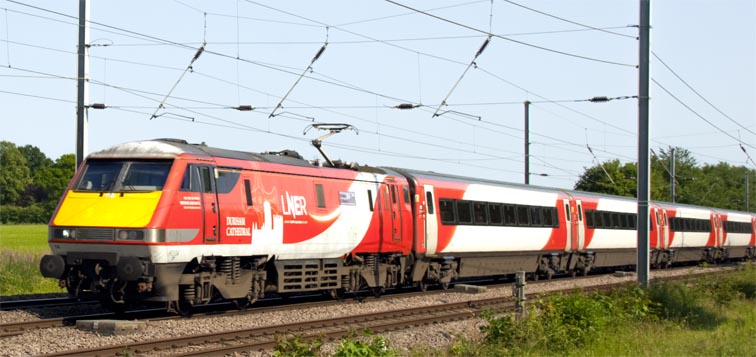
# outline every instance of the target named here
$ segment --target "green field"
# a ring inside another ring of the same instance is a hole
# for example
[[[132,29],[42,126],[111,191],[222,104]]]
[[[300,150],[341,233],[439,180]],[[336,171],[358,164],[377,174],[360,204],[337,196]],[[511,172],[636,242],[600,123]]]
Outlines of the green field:
[[[59,288],[55,279],[48,279],[41,276],[38,268],[41,257],[50,252],[47,240],[47,225],[0,225],[0,296],[27,294],[58,293],[64,291]]]

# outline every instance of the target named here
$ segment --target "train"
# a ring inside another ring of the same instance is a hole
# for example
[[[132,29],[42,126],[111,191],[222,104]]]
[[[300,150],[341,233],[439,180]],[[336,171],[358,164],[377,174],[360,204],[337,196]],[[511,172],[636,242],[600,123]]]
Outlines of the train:
[[[133,303],[164,303],[169,311],[184,313],[197,306],[223,300],[246,306],[265,296],[320,292],[338,297],[361,290],[379,294],[388,289],[413,286],[423,291],[429,287],[447,288],[458,281],[475,277],[503,277],[523,270],[533,278],[550,278],[557,274],[584,275],[595,269],[636,265],[637,207],[633,198],[510,183],[401,168],[364,166],[349,162],[306,160],[294,151],[255,153],[230,150],[173,139],[155,139],[120,144],[88,155],[73,178],[49,222],[48,239],[52,253],[40,259],[41,275],[55,279],[72,296],[98,298],[111,309],[120,310]],[[649,254],[651,267],[662,268],[681,263],[756,258],[756,214],[664,202],[650,202]]]

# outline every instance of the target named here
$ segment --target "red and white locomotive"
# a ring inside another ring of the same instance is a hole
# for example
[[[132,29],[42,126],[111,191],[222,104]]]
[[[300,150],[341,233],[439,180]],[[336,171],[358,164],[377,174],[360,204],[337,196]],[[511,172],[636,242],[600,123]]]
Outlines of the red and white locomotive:
[[[544,278],[560,273],[584,274],[595,268],[636,264],[636,205],[633,199],[391,168],[344,165],[325,167],[311,163],[292,151],[258,154],[213,148],[170,138],[121,144],[90,155],[71,182],[49,224],[49,243],[53,253],[42,258],[40,268],[44,276],[57,279],[73,295],[96,294],[116,309],[131,301],[159,301],[178,311],[219,299],[248,304],[270,292],[281,294],[323,290],[335,295],[367,288],[379,293],[382,289],[408,286],[448,285],[459,278],[506,275],[522,270]],[[665,203],[651,203],[650,240],[652,265],[662,267],[678,262],[756,257],[756,214]]]

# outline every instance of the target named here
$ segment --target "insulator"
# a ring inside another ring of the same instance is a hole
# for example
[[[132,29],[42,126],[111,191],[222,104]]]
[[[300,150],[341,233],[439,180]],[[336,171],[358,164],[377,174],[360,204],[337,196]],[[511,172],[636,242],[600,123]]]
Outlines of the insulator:
[[[191,62],[193,62],[197,60],[204,51],[204,44],[197,52]]]
[[[600,96],[598,97],[594,97],[590,99],[590,102],[607,102],[611,100],[608,97],[604,96]]]
[[[240,105],[237,107],[232,108],[241,111],[251,111],[255,109],[253,106],[249,105]]]
[[[402,103],[395,106],[394,107],[394,108],[403,110],[412,109],[419,107],[419,105],[417,105],[409,103]]]
[[[105,109],[108,107],[103,103],[95,103],[90,105],[87,107],[94,109]]]
[[[321,55],[322,55],[326,48],[327,44],[326,44],[321,47],[321,48],[314,57],[311,62],[314,62],[318,60]]]
[[[476,54],[476,58],[481,55],[491,41],[491,37],[489,36],[482,45]]]

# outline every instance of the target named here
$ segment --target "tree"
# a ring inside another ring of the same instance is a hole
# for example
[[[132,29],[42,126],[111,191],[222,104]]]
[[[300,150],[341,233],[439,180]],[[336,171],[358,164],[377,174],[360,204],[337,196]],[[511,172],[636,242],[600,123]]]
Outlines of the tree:
[[[75,172],[75,154],[65,154],[58,158],[55,163],[38,171],[33,177],[35,183],[44,193],[44,197],[37,202],[43,203],[46,208],[54,209],[65,190],[68,184]]]
[[[637,172],[637,165],[634,163],[626,163],[622,165],[619,160],[610,160],[586,169],[579,179],[575,186],[575,189],[584,191],[609,194],[613,195],[635,197],[637,192],[637,186],[636,182]]]
[[[750,211],[756,212],[756,170],[750,170],[743,166],[734,166],[724,163],[699,165],[687,149],[675,148],[676,202],[695,205],[745,211],[745,176],[748,172],[752,182],[749,186],[751,200]],[[635,197],[637,184],[636,180],[637,168],[636,162],[621,164],[619,160],[611,160],[585,169],[575,186],[577,190],[623,196]],[[670,174],[669,165],[671,158],[671,150],[660,149],[659,154],[651,157],[650,187],[651,199],[658,201],[670,201]]]
[[[0,204],[5,205],[15,205],[24,192],[27,186],[31,181],[29,168],[26,159],[19,149],[13,143],[5,141],[0,141]]]
[[[675,202],[694,204],[696,198],[694,193],[690,191],[690,185],[696,177],[701,175],[700,170],[696,161],[692,156],[690,152],[683,148],[675,147]],[[670,175],[671,147],[669,150],[661,149],[658,155],[653,155],[651,159],[651,195],[653,200],[664,201],[671,201],[671,196]]]
[[[52,165],[53,161],[46,156],[38,147],[30,145],[26,145],[22,147],[17,148],[26,159],[27,163],[32,175],[37,171],[45,167]]]

